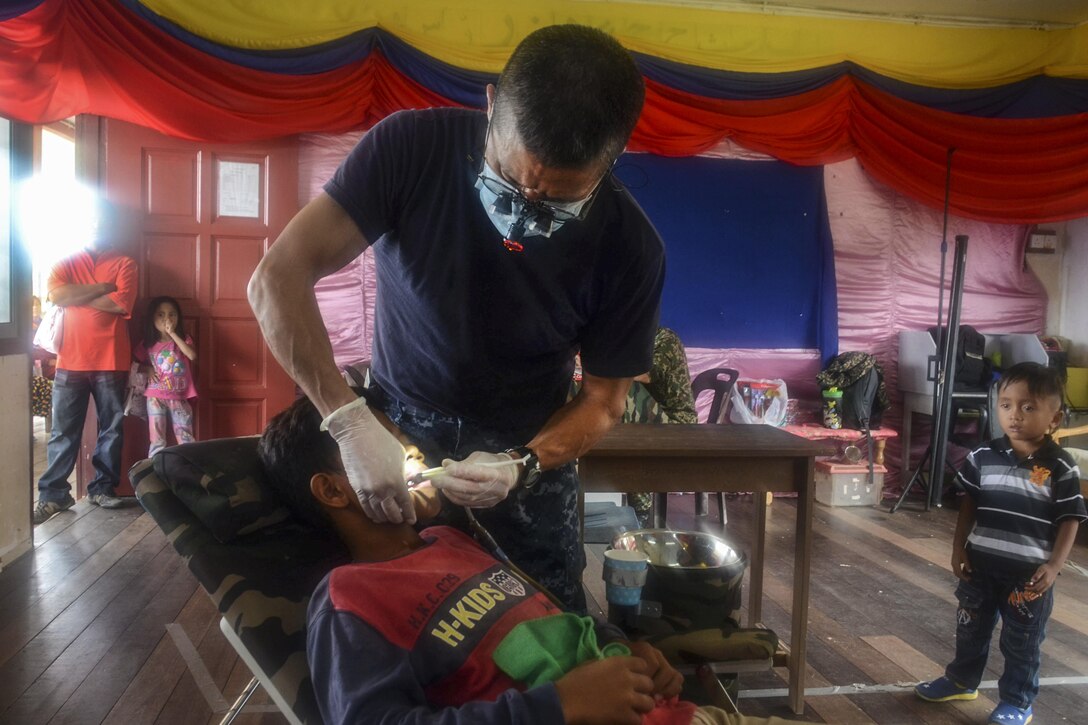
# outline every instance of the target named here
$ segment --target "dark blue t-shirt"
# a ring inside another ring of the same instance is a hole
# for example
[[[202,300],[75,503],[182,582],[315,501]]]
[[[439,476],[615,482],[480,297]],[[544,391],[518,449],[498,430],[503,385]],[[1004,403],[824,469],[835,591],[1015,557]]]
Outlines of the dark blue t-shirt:
[[[566,400],[576,351],[581,350],[583,367],[588,373],[605,377],[632,377],[649,370],[665,268],[662,240],[628,192],[613,178],[606,179],[584,222],[569,222],[549,237],[526,237],[524,252],[510,252],[488,218],[474,186],[481,162],[487,116],[480,112],[453,108],[394,113],[366,134],[324,188],[347,212],[374,248],[377,268],[376,328],[371,371],[375,381],[396,398],[411,405],[464,418],[494,429],[515,429],[531,437]]]

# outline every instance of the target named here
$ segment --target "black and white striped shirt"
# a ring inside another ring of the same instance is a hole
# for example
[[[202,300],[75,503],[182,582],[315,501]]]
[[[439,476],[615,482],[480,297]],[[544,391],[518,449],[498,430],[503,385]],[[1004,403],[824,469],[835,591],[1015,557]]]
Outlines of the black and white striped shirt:
[[[1080,473],[1071,456],[1048,436],[1036,452],[1022,459],[1013,450],[1007,437],[993,440],[969,454],[957,478],[959,484],[977,505],[976,524],[968,539],[973,565],[986,569],[1031,573],[1050,558],[1059,522],[1070,517],[1082,521],[1088,518],[1079,483]]]

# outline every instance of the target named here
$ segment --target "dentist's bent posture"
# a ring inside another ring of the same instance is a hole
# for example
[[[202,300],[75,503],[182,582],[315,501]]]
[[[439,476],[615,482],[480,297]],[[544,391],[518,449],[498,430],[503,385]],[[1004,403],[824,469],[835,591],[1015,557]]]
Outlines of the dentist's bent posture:
[[[574,462],[619,418],[631,379],[650,368],[665,266],[662,241],[637,204],[610,173],[641,113],[643,80],[630,55],[605,32],[569,24],[544,28],[527,36],[515,50],[495,86],[487,86],[488,113],[453,108],[395,113],[368,132],[317,197],[290,222],[252,276],[248,294],[273,353],[316,405],[339,447],[349,480],[373,521],[414,521],[405,484],[403,448],[340,378],[314,296],[314,283],[372,247],[377,261],[378,290],[369,400],[421,448],[429,466],[445,465],[446,473],[432,482],[454,503],[471,507],[510,557],[574,611],[585,611]],[[585,376],[580,394],[566,403],[575,353],[580,351]],[[516,466],[480,465],[510,458],[524,461]]]

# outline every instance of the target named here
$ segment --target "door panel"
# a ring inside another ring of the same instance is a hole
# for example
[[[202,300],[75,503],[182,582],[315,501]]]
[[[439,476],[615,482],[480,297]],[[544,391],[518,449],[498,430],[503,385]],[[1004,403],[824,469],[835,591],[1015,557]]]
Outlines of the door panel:
[[[146,182],[141,198],[124,199],[125,203],[133,203],[149,218],[162,223],[179,222],[199,222],[202,209],[200,194],[202,154],[199,149],[175,149],[159,147],[155,148],[144,147],[139,149],[144,167],[143,178]],[[128,141],[123,137],[128,134],[119,121],[107,120],[107,133],[112,143]],[[111,160],[109,151],[120,150],[115,145],[114,149],[107,148],[107,165]],[[144,130],[134,126],[130,129]],[[137,149],[123,149],[128,152]]]
[[[269,241],[267,237],[217,236],[213,238],[212,265],[212,288],[210,304],[216,316],[231,315],[247,315],[250,310],[246,294],[246,286],[249,278],[259,262],[268,249]]]
[[[214,400],[209,402],[207,406],[211,414],[211,430],[208,438],[219,438],[243,435],[242,431],[252,431],[262,428],[267,415],[267,407],[263,401],[255,399],[249,400]]]
[[[213,344],[214,353],[210,362],[213,369],[213,380],[219,385],[230,386],[238,390],[248,390],[266,387],[265,375],[268,367],[261,332],[255,320],[223,319],[213,319],[210,340]]]
[[[194,369],[199,397],[194,406],[197,439],[255,434],[262,431],[269,417],[286,407],[294,399],[295,387],[268,350],[246,297],[246,284],[256,265],[298,207],[297,144],[294,138],[240,145],[219,145],[177,140],[125,122],[103,120],[105,195],[135,211],[125,249],[140,265],[140,288],[133,328],[139,331],[148,299],[161,294],[176,297],[182,306],[187,332],[193,337],[198,356]],[[124,469],[147,454],[147,435],[127,420]],[[121,492],[131,493],[126,480]]]
[[[141,289],[141,298],[147,299],[160,295],[167,295],[177,298],[185,315],[190,314],[190,306],[195,310],[199,306],[200,292],[199,285],[200,251],[200,235],[183,234],[146,233],[143,239],[142,263],[140,267]],[[145,295],[144,290],[154,291]]]

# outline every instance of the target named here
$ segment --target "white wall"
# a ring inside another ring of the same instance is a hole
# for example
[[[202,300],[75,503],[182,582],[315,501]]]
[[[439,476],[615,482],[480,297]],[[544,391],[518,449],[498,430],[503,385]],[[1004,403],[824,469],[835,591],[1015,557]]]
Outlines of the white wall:
[[[32,463],[32,436],[29,393],[30,366],[27,354],[0,356],[0,549],[0,569],[31,549],[33,534],[30,519],[33,480]]]
[[[1062,315],[1059,334],[1072,340],[1072,348],[1070,352],[1070,364],[1080,367],[1088,367],[1088,217],[1067,223],[1065,231],[1062,271]]]
[[[1065,258],[1065,251],[1067,244],[1065,224],[1049,224],[1039,226],[1056,231],[1058,235],[1057,248],[1053,254],[1026,253],[1024,257],[1028,266],[1046,289],[1048,298],[1045,333],[1049,335],[1061,335],[1062,320],[1064,312],[1064,298],[1063,289],[1065,282],[1064,266]]]

